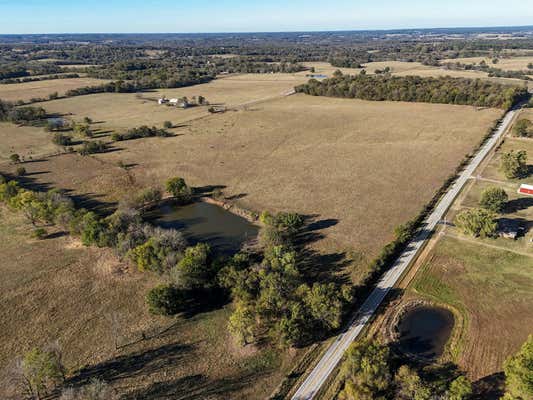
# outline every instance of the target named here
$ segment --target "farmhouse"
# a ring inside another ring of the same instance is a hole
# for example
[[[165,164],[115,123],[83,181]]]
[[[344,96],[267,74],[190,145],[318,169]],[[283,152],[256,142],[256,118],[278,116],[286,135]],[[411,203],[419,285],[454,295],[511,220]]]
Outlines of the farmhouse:
[[[505,218],[501,218],[498,222],[498,233],[501,237],[515,240],[518,236],[518,235],[524,228],[520,226],[520,222],[516,220]]]

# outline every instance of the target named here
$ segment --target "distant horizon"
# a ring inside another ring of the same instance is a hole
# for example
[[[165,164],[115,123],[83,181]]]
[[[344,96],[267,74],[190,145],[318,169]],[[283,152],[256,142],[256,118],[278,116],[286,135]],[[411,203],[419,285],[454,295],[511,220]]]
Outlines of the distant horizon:
[[[451,26],[437,26],[425,27],[417,26],[396,28],[398,27],[367,29],[322,29],[300,30],[292,30],[276,31],[278,30],[264,31],[191,31],[145,32],[141,31],[121,32],[103,32],[81,32],[46,32],[24,33],[0,33],[0,36],[29,36],[52,35],[167,35],[174,35],[231,34],[261,34],[284,33],[331,33],[354,32],[366,32],[415,31],[419,30],[424,31],[442,30],[475,29],[524,29],[530,28],[533,32],[533,24],[529,25],[485,25]]]
[[[508,0],[504,3],[497,0],[435,0],[431,2],[424,0],[382,0],[378,2],[371,0],[332,0],[326,4],[317,0],[271,0],[267,2],[250,0],[224,0],[214,3],[210,0],[196,0],[192,2],[169,2],[165,0],[94,0],[90,2],[70,0],[0,0],[0,34],[50,34],[101,33],[106,32],[120,34],[181,32],[185,34],[220,33],[370,31],[410,29],[434,29],[454,27],[485,27],[530,26],[533,22],[533,7],[523,0]]]

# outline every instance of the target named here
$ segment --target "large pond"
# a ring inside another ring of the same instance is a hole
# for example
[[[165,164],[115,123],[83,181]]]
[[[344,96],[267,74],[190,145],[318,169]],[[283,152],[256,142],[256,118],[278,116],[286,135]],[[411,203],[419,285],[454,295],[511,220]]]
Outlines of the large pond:
[[[402,317],[399,323],[399,346],[401,351],[411,354],[430,360],[436,359],[443,354],[446,344],[450,337],[454,324],[454,315],[448,310],[443,308],[426,306],[419,306],[407,312]]]
[[[258,227],[247,220],[224,209],[216,205],[200,201],[188,205],[182,206],[165,205],[150,214],[149,217],[155,224],[165,228],[172,228],[177,229],[183,232],[190,243],[194,245],[199,242],[205,242],[211,245],[218,253],[229,254],[237,252],[245,242],[258,236]]]

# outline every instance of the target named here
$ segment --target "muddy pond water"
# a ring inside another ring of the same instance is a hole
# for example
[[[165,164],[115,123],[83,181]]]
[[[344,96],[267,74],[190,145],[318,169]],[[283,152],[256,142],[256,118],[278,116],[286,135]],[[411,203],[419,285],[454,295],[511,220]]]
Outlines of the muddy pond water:
[[[406,353],[430,360],[436,359],[444,353],[445,346],[451,335],[454,324],[454,316],[450,311],[444,308],[428,306],[419,306],[406,312],[402,317],[398,325],[399,337],[399,346],[400,350]]]
[[[217,205],[200,201],[183,206],[165,205],[150,213],[148,217],[153,223],[164,228],[173,228],[183,232],[190,244],[194,245],[199,242],[207,242],[217,253],[230,254],[237,252],[246,241],[257,238],[259,228],[244,218],[232,213]]]

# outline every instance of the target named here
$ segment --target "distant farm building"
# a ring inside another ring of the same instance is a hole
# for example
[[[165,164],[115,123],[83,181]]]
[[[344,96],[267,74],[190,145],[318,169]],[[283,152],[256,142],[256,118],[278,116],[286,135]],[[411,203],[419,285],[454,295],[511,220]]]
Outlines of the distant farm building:
[[[533,185],[522,184],[519,189],[518,192],[520,194],[524,195],[533,196]]]

